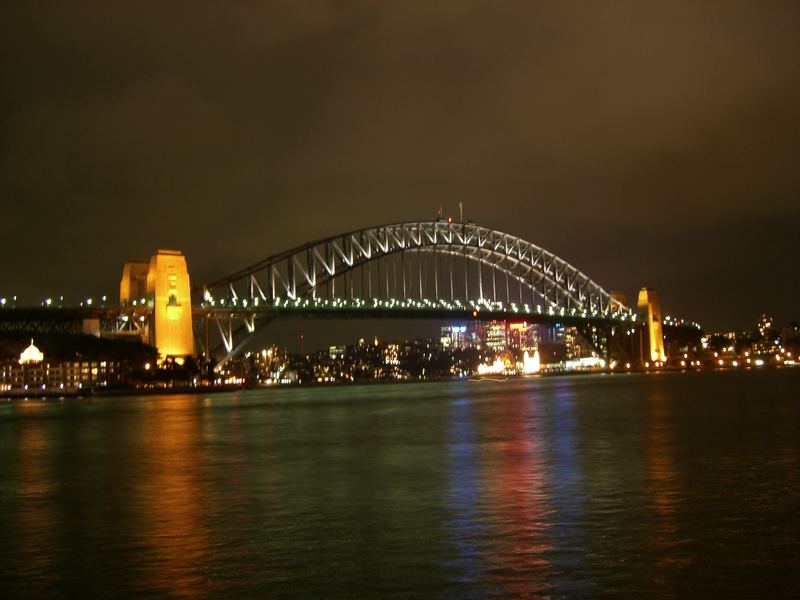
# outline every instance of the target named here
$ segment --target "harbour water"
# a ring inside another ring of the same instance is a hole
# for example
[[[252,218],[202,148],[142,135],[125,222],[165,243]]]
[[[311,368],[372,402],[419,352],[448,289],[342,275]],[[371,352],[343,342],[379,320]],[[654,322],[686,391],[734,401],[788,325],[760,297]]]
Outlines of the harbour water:
[[[429,597],[717,597],[788,597],[800,591],[800,370],[575,376],[492,382],[458,382],[275,389],[208,395],[17,400],[0,402],[0,596],[6,598],[52,596],[99,597],[363,597],[379,595]]]

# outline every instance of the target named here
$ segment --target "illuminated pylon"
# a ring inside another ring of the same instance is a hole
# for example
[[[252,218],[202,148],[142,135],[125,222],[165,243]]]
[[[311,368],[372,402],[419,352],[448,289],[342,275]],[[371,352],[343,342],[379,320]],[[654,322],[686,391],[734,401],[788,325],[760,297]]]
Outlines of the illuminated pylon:
[[[150,313],[147,325],[142,328],[143,341],[148,342],[157,349],[161,358],[173,357],[179,360],[194,355],[194,343],[192,325],[192,313],[189,276],[185,258],[180,251],[166,250],[160,250],[148,261],[132,261],[125,264],[120,287],[120,302],[122,306],[148,308]]]
[[[664,362],[666,358],[664,348],[660,302],[657,294],[654,290],[644,287],[639,291],[638,300],[638,314],[639,320],[643,321],[645,325],[644,341],[646,341],[646,356],[645,360],[656,362]]]
[[[151,259],[147,277],[147,286],[148,302],[152,302],[153,318],[151,332],[151,342],[157,349],[161,357],[177,357],[181,358],[194,355],[194,343],[192,325],[192,313],[189,276],[185,258],[180,251],[159,250]]]

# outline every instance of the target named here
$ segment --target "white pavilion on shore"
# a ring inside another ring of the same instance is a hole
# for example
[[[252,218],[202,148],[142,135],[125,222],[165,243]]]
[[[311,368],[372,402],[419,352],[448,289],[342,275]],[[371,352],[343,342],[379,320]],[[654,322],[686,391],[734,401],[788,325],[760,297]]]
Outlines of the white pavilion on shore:
[[[34,344],[31,338],[31,344],[20,354],[19,365],[41,363],[44,359],[44,355]]]

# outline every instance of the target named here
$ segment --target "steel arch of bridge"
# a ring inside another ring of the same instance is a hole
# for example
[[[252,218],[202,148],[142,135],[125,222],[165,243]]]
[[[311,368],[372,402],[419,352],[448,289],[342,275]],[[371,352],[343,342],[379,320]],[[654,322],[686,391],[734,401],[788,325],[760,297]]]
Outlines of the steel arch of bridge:
[[[629,319],[632,312],[574,266],[544,249],[518,237],[471,223],[438,220],[390,224],[367,228],[307,243],[275,255],[203,287],[202,306],[214,310],[235,309],[240,318],[245,311],[252,314],[279,308],[308,307],[316,310],[365,307],[434,310],[472,308],[504,311],[512,304],[519,312],[571,315],[594,318]],[[398,264],[402,271],[402,287],[397,280]],[[504,280],[498,293],[497,274]],[[251,331],[255,322],[244,319]],[[512,297],[511,281],[518,290]]]

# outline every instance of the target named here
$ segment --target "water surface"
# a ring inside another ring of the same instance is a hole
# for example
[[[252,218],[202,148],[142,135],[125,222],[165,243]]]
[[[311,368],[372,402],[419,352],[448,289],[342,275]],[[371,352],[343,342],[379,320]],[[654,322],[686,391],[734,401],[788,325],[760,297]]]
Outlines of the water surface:
[[[800,370],[563,377],[480,383],[465,382],[272,389],[230,394],[0,401],[0,594],[3,598],[50,595],[94,596],[359,597],[377,595],[433,597],[535,596],[568,597],[791,596],[800,586]]]

